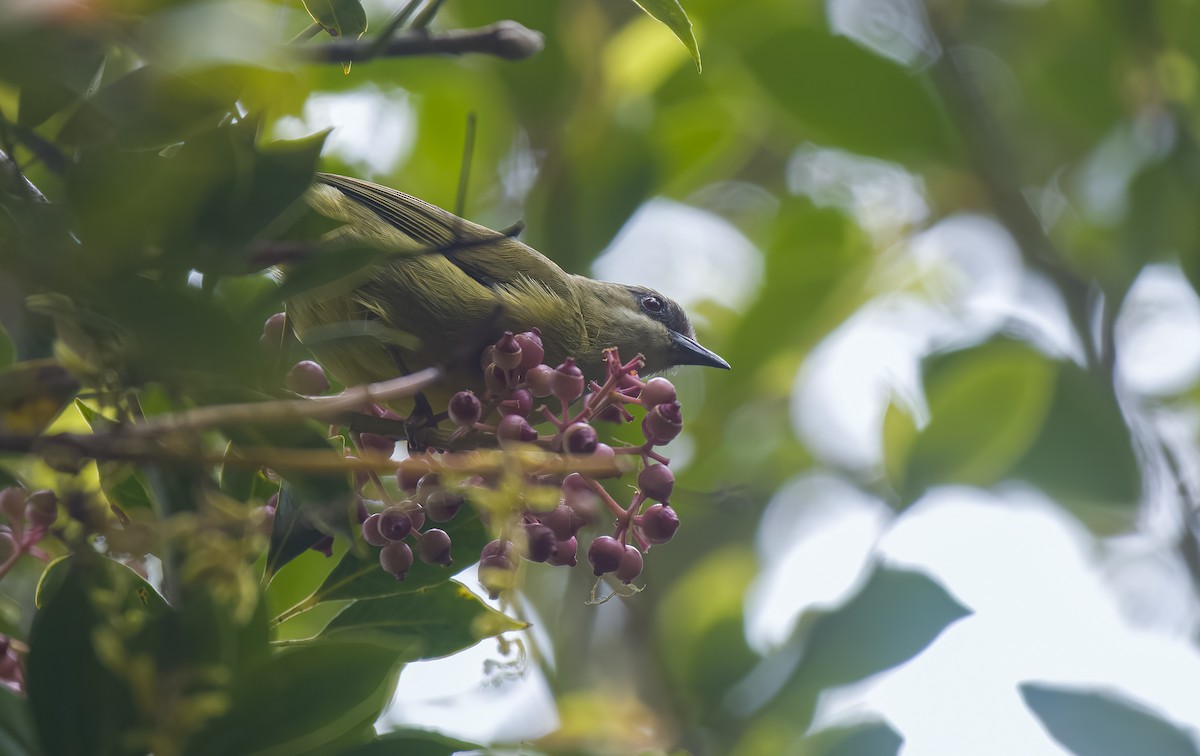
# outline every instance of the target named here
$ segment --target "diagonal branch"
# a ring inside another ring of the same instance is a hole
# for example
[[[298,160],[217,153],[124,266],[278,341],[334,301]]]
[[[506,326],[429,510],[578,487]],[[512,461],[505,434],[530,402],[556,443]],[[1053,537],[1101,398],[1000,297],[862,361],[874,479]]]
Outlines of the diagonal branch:
[[[297,54],[313,62],[336,63],[365,61],[377,57],[404,57],[428,55],[459,55],[471,53],[492,55],[507,60],[522,60],[538,53],[544,48],[544,39],[541,33],[529,29],[516,21],[504,20],[485,27],[432,33],[422,30],[410,30],[397,34],[381,46],[374,40],[340,40],[319,46],[295,49]]]

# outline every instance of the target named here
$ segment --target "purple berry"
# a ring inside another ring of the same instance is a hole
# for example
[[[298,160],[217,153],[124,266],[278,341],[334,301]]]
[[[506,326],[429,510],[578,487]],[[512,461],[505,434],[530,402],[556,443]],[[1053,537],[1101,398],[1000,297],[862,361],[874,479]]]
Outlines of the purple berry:
[[[594,453],[599,442],[594,427],[582,422],[570,425],[563,431],[562,440],[563,451],[570,454],[586,455]]]
[[[325,536],[310,547],[310,549],[319,553],[320,553],[327,558],[332,557],[334,540],[333,536]]]
[[[285,380],[286,387],[293,392],[304,395],[321,395],[329,390],[330,384],[323,368],[316,362],[309,360],[304,360],[295,364],[288,373]]]
[[[484,368],[484,380],[486,389],[489,393],[498,395],[503,393],[507,388],[507,383],[506,372],[493,362]]]
[[[0,490],[0,510],[11,523],[18,523],[24,516],[27,496],[25,491],[18,487],[11,487]]]
[[[518,369],[523,372],[527,372],[541,363],[544,357],[544,349],[539,330],[535,328],[531,330],[516,334],[515,339],[521,347],[521,361]]]
[[[357,521],[361,524],[370,516],[370,513],[364,499],[360,496],[355,496],[355,503]]]
[[[24,514],[26,519],[33,528],[49,528],[56,521],[58,513],[58,505],[57,498],[53,491],[43,489],[31,493],[26,500],[26,504]]]
[[[423,503],[434,491],[441,490],[440,474],[431,472],[422,476],[417,483],[413,497],[413,500],[419,503]]]
[[[600,536],[593,541],[588,551],[588,559],[596,576],[616,571],[620,565],[624,554],[624,545],[611,536]]]
[[[554,369],[547,365],[539,364],[528,370],[525,375],[525,382],[534,396],[538,398],[543,398],[551,395],[551,377],[554,373]]]
[[[425,522],[426,516],[423,506],[412,500],[405,500],[398,503],[397,507],[404,511],[409,517],[411,522],[413,531],[419,531]]]
[[[641,574],[644,564],[643,556],[637,548],[631,545],[625,545],[625,550],[618,567],[616,571],[616,576],[623,584],[628,584]]]
[[[522,347],[512,332],[506,331],[496,343],[493,358],[494,363],[503,370],[514,370],[522,363]]]
[[[381,547],[391,542],[381,533],[380,526],[381,514],[377,513],[369,516],[361,525],[362,534],[365,541],[372,546]]]
[[[516,563],[516,553],[515,548],[512,542],[504,540],[496,539],[485,545],[481,551],[480,556],[481,561],[493,557],[500,557],[515,565]]]
[[[637,483],[639,489],[647,498],[661,502],[667,501],[672,493],[674,482],[674,475],[667,466],[660,464],[646,466],[639,475]]]
[[[570,507],[561,502],[555,509],[541,516],[540,521],[551,529],[557,539],[561,541],[574,536],[585,523],[583,519]]]
[[[552,554],[557,541],[554,533],[548,526],[538,523],[529,523],[525,527],[527,545],[525,557],[530,561],[537,562],[546,562]]]
[[[678,516],[670,506],[665,504],[655,504],[647,509],[639,518],[639,524],[644,535],[651,544],[661,544],[670,541],[678,530],[680,522]]]
[[[569,357],[558,366],[550,376],[550,388],[553,395],[561,400],[569,402],[573,401],[582,395],[585,384],[585,380],[581,370],[577,367],[573,358]]]
[[[387,544],[380,550],[379,559],[382,569],[394,576],[398,581],[404,579],[413,562],[413,554],[410,547],[405,543],[396,541]]]
[[[573,567],[577,565],[577,555],[578,545],[577,538],[573,536],[567,539],[557,541],[553,551],[547,563],[553,566],[566,566]]]
[[[499,406],[500,412],[504,415],[515,414],[526,418],[532,412],[534,403],[534,398],[531,392],[527,389],[516,389],[511,392],[510,397],[501,402]]]
[[[497,426],[496,435],[501,444],[510,443],[531,443],[537,440],[538,434],[525,418],[518,415],[507,415],[502,417]]]
[[[391,541],[400,541],[407,537],[413,530],[413,523],[409,513],[399,507],[395,506],[384,510],[380,515],[379,526],[380,533],[387,539]]]
[[[282,344],[284,339],[286,324],[286,314],[281,312],[271,315],[264,323],[262,334],[260,337],[260,345],[268,350],[277,350]]]
[[[419,482],[425,475],[429,474],[429,468],[428,463],[423,460],[410,458],[397,470],[396,475],[397,484],[401,490],[408,492],[415,491]]]
[[[451,538],[445,531],[438,529],[430,529],[420,535],[418,542],[418,554],[423,563],[446,566],[452,565],[451,550]]]
[[[482,412],[482,404],[478,397],[470,391],[461,391],[453,395],[448,405],[448,413],[452,422],[460,428],[473,426],[480,419]]]
[[[379,434],[369,433],[362,433],[359,435],[360,451],[364,457],[373,456],[377,458],[389,458],[394,453],[396,444],[394,439]]]
[[[669,380],[660,376],[649,379],[642,389],[639,397],[643,405],[649,409],[658,405],[675,402],[677,398],[676,388]]]
[[[678,436],[683,426],[683,422],[680,403],[676,402],[655,405],[646,415],[642,423],[642,431],[645,438],[652,444],[659,445],[668,443]]]
[[[444,489],[440,489],[430,493],[423,506],[427,517],[434,522],[442,523],[450,521],[460,509],[465,500],[461,493]]]

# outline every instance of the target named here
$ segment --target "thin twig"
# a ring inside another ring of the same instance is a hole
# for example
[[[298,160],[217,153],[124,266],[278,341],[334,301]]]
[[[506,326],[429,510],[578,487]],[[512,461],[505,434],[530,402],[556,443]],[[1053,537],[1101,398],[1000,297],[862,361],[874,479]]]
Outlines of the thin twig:
[[[544,39],[541,34],[511,20],[503,20],[482,28],[453,30],[437,33],[428,33],[424,31],[408,31],[395,35],[379,51],[376,40],[341,40],[318,46],[295,49],[297,54],[314,62],[337,63],[367,61],[374,57],[401,57],[444,54],[457,55],[474,53],[491,55],[507,60],[523,60],[536,54],[544,48]]]

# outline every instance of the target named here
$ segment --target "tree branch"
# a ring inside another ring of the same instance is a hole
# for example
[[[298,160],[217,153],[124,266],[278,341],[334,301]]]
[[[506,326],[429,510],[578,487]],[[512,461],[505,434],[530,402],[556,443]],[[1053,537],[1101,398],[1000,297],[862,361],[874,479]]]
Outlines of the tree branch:
[[[427,55],[459,55],[473,53],[492,55],[507,60],[521,60],[532,56],[544,49],[543,35],[512,20],[503,20],[482,28],[453,30],[433,34],[422,30],[409,30],[398,34],[381,46],[374,40],[341,40],[314,47],[296,48],[298,54],[314,62],[337,63],[366,61],[376,57],[403,57]]]
[[[993,208],[998,218],[1013,236],[1026,264],[1049,278],[1062,293],[1072,325],[1081,342],[1088,368],[1102,372],[1107,370],[1109,361],[1101,356],[1092,327],[1093,286],[1071,268],[1066,258],[1056,248],[1021,189],[1021,183],[1014,168],[1018,161],[986,104],[974,81],[953,56],[949,35],[941,29],[935,29],[945,51],[930,71],[935,86],[944,98],[965,142],[969,158],[991,197]],[[1111,374],[1102,375],[1111,386]]]

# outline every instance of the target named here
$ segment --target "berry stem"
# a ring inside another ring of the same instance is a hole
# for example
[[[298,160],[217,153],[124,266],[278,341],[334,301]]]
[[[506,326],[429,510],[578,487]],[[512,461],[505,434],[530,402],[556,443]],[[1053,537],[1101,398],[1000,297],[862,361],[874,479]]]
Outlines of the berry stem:
[[[627,518],[628,512],[615,501],[608,493],[599,482],[587,476],[583,476],[584,479],[618,521],[621,521]]]

